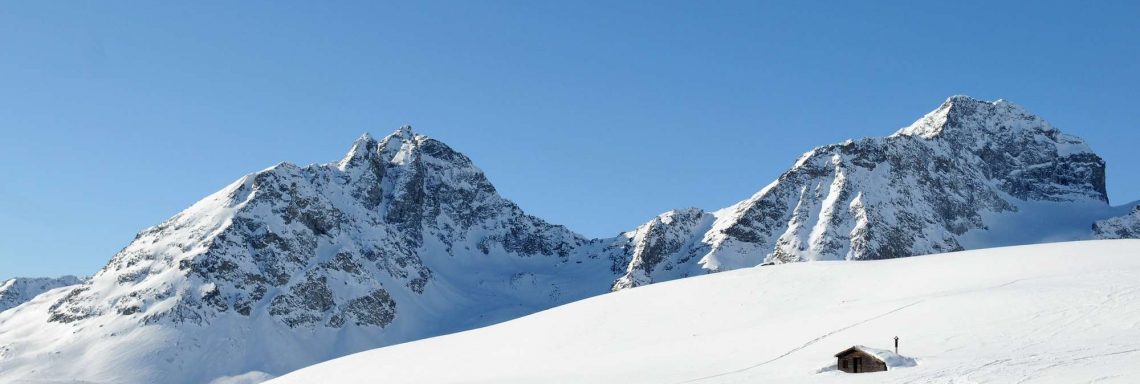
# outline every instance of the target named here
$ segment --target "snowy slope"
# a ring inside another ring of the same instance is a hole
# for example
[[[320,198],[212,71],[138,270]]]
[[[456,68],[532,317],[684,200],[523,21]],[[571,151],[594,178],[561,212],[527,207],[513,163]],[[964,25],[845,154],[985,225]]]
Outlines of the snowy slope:
[[[365,352],[309,367],[270,382],[276,384],[324,382],[353,383],[797,383],[1140,383],[1140,276],[1140,240],[1103,240],[1011,247],[878,261],[800,263],[752,268],[663,283],[592,298],[489,327]],[[833,354],[855,345],[889,349],[895,335],[900,336],[901,356],[917,359],[917,366],[895,368],[887,372],[854,375],[835,371]]]
[[[46,291],[57,288],[72,285],[78,284],[82,281],[74,276],[63,276],[56,278],[15,278],[9,279],[0,283],[0,312],[13,308],[25,302]]]
[[[686,245],[652,258],[662,262],[629,269],[614,288],[620,289],[692,275],[776,263],[823,260],[864,260],[902,257],[968,249],[1095,238],[1090,228],[1094,221],[1124,214],[1129,207],[1111,207],[1105,191],[1104,162],[1080,138],[1065,134],[1041,118],[1006,100],[984,101],[957,95],[946,100],[941,106],[888,137],[862,139],[818,147],[804,154],[791,168],[752,197],[712,214],[713,224],[679,229],[671,243]]]

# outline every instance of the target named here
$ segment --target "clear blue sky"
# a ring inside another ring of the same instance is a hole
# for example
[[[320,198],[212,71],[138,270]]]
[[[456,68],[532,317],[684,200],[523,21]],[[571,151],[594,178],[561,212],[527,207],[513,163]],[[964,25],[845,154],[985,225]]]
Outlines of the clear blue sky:
[[[857,137],[888,135],[955,94],[1009,99],[1040,114],[1065,131],[1085,138],[1107,161],[1110,198],[1117,204],[1140,198],[1140,117],[1140,1],[1073,2],[905,1],[858,2],[482,1],[426,2],[113,2],[7,1],[0,10],[0,276],[92,274],[140,230],[161,221],[244,174],[284,161],[304,164],[337,160],[361,132],[385,135],[405,122],[471,156],[501,192],[527,211],[590,236],[608,236],[633,227],[668,209],[691,206],[718,209],[754,194],[811,147]]]

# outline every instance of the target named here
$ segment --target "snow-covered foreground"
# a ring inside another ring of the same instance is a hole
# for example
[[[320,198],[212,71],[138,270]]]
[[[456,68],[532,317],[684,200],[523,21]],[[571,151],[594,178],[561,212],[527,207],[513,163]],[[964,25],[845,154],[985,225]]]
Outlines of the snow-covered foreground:
[[[664,283],[599,296],[485,328],[368,351],[326,362],[280,377],[272,383],[353,382],[418,383],[551,383],[555,382],[608,383],[904,383],[1133,383],[1140,382],[1140,240],[1103,240],[999,248],[881,261],[800,263],[745,269]],[[834,354],[856,344],[888,349],[894,336],[900,336],[900,354],[917,359],[917,365],[878,373],[850,374],[834,371]]]

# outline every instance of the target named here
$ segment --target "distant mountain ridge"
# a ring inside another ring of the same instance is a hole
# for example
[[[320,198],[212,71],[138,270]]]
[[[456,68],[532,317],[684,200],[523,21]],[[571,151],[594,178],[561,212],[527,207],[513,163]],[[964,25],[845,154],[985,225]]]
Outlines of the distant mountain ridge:
[[[25,278],[21,277],[13,278],[0,282],[0,312],[13,308],[29,300],[42,293],[52,289],[78,284],[82,281],[77,277],[68,275],[56,278]]]
[[[207,382],[217,377],[258,372],[278,374],[349,353],[495,323],[598,294],[689,276],[771,263],[892,258],[1001,245],[1086,238],[1135,232],[1093,230],[1127,210],[1109,206],[1104,184],[1104,161],[1075,136],[1066,135],[1013,103],[956,96],[894,135],[819,147],[803,155],[785,174],[750,198],[714,213],[695,208],[670,211],[614,238],[590,239],[528,214],[500,195],[471,160],[443,143],[403,127],[382,139],[360,136],[340,161],[301,167],[286,162],[243,177],[159,225],[144,230],[92,278],[75,287],[39,296],[17,310],[0,313],[0,370],[10,379],[65,378],[96,382]]]
[[[1130,214],[1106,219],[1098,221],[1093,225],[1093,230],[1097,238],[1104,239],[1131,239],[1140,238],[1140,205],[1135,205]]]

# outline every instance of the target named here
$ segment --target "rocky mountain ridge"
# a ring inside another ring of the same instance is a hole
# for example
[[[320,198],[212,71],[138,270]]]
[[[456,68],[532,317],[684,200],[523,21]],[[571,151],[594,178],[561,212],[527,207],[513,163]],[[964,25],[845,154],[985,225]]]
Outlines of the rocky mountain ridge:
[[[686,244],[684,249],[668,250],[652,259],[695,260],[704,273],[768,264],[821,260],[863,260],[901,257],[1005,245],[1092,238],[1088,225],[1096,220],[1122,213],[1109,205],[1105,189],[1104,162],[1078,137],[1064,134],[1044,120],[1005,100],[990,102],[957,95],[912,124],[887,137],[852,140],[816,148],[802,155],[788,171],[750,198],[715,213],[712,225],[671,239],[671,244]],[[669,263],[659,267],[643,263],[619,279],[618,289],[677,278],[676,267]],[[691,225],[675,230],[684,233]]]
[[[862,260],[900,257],[1011,244],[1090,238],[1108,233],[1128,235],[1104,220],[1125,212],[1109,205],[1104,186],[1104,162],[1077,137],[1067,135],[1012,103],[957,96],[894,135],[818,147],[804,154],[788,171],[749,199],[713,213],[694,208],[670,211],[614,238],[590,239],[530,215],[500,195],[470,159],[444,144],[404,127],[381,139],[361,136],[338,162],[300,167],[286,162],[245,176],[158,225],[142,231],[100,271],[81,285],[42,295],[16,310],[0,313],[0,369],[16,379],[41,379],[45,375],[97,382],[149,382],[177,377],[184,383],[207,382],[217,377],[262,372],[278,374],[352,352],[491,324],[594,295],[694,275],[767,264],[821,260]],[[117,354],[91,354],[103,349],[125,351]]]
[[[470,159],[435,140],[403,128],[380,140],[362,135],[339,162],[301,167],[286,162],[245,176],[166,221],[143,231],[87,282],[0,316],[0,346],[9,351],[0,360],[0,369],[30,378],[50,367],[55,374],[98,382],[152,382],[180,376],[184,382],[203,382],[219,376],[261,371],[276,374],[363,349],[467,329],[509,319],[606,291],[615,274],[612,261],[601,256],[601,244],[522,212],[514,203],[502,198]],[[139,354],[87,355],[93,346],[139,350]],[[38,357],[45,354],[74,357],[83,364],[49,363]]]
[[[1102,239],[1133,239],[1140,238],[1140,205],[1136,205],[1128,215],[1114,217],[1098,221],[1093,226],[1093,230],[1097,238]]]

